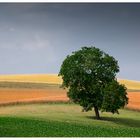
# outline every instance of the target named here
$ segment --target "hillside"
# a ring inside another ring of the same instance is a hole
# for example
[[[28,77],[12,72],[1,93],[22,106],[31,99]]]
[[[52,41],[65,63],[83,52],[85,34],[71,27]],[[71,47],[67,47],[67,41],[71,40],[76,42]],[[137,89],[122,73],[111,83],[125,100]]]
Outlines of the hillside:
[[[57,74],[23,74],[19,75],[21,74],[17,74],[15,75],[0,75],[0,81],[16,82],[23,82],[38,83],[44,83],[57,84],[61,84],[62,82],[62,80],[60,76],[59,78]],[[140,90],[140,81],[135,81],[131,80],[121,79],[118,78],[118,81],[122,84],[126,85],[127,88],[133,90]]]
[[[125,85],[128,89],[135,90],[140,90],[140,81],[129,80],[123,79],[119,79],[118,77],[118,80],[120,83]]]
[[[57,84],[61,84],[62,82],[62,80],[60,76],[59,78],[57,74],[23,74],[19,75],[21,74],[17,74],[15,75],[0,75],[0,81],[16,82],[23,82],[38,83],[44,83]]]
[[[73,139],[75,137],[140,137],[140,113],[135,111],[125,110],[120,110],[120,114],[101,113],[102,120],[98,120],[94,119],[94,115],[95,115],[93,111],[85,112],[81,112],[81,107],[75,104],[57,103],[51,103],[49,104],[28,104],[9,106],[5,106],[0,108],[0,137],[56,137],[73,137],[69,139]]]

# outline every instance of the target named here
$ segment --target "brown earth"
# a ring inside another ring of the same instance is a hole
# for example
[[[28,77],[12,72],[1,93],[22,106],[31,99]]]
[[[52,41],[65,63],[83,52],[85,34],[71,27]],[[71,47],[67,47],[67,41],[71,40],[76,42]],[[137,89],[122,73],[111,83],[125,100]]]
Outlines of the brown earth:
[[[133,109],[140,110],[140,92],[128,92],[129,104],[128,102],[127,108]]]
[[[2,89],[1,87],[0,92],[0,104],[10,103],[13,102],[13,103],[16,102],[21,102],[38,101],[68,101],[67,94],[66,96],[66,91],[62,89],[18,89],[4,88]]]
[[[20,102],[29,102],[52,101],[67,101],[69,100],[66,94],[66,90],[54,88],[54,89],[22,89],[18,89],[4,88],[0,88],[0,104],[6,104]],[[129,104],[127,106],[128,108],[133,109],[140,110],[140,92],[128,92],[129,102]]]

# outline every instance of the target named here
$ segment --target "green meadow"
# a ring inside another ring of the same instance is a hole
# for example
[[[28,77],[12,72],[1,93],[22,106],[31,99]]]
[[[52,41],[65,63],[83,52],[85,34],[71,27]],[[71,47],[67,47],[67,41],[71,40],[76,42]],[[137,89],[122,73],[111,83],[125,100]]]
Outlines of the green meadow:
[[[26,104],[18,105],[0,106],[0,136],[3,137],[140,137],[140,112],[127,110],[120,110],[120,114],[102,113],[101,114],[102,119],[97,121],[94,117],[94,111],[85,112],[81,112],[82,108],[78,105],[67,103],[43,103],[41,104]]]

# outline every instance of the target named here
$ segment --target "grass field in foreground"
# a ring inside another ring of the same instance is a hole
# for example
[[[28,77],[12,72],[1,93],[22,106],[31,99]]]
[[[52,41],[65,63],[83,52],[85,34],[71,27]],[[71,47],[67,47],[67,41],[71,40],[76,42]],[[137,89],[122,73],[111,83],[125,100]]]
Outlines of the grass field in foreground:
[[[3,107],[0,107],[0,136],[3,137],[8,137],[6,136],[15,137],[140,137],[140,112],[133,111],[127,110],[120,110],[120,114],[119,115],[117,114],[113,115],[109,113],[101,113],[102,120],[97,120],[93,119],[94,113],[93,111],[87,112],[81,112],[81,107],[77,105],[73,104],[65,104],[59,103],[61,104],[41,104],[19,105]]]

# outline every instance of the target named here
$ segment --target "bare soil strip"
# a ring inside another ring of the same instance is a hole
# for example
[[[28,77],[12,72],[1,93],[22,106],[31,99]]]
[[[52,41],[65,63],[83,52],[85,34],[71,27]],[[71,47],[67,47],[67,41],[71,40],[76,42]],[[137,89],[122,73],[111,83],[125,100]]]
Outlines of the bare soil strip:
[[[128,102],[127,108],[138,110],[140,110],[140,92],[128,92],[129,104]]]
[[[66,94],[66,91],[62,89],[14,89],[8,88],[10,89],[6,88],[8,89],[2,88],[4,89],[0,89],[0,104],[14,102],[21,102],[38,101],[68,101],[68,98]]]

